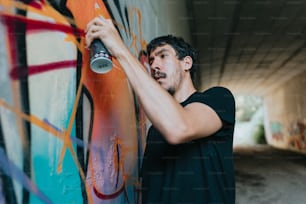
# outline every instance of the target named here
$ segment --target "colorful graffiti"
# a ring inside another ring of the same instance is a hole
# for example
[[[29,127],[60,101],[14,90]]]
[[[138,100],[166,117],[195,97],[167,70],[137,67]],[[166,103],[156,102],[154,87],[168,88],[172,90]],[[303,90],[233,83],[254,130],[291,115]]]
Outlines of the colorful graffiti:
[[[142,18],[140,10],[129,5],[129,1],[108,1],[88,0],[84,1],[68,0],[57,1],[35,0],[12,1],[8,0],[0,0],[0,73],[0,203],[139,203],[139,175],[140,163],[145,143],[146,121],[143,111],[139,105],[118,62],[114,58],[112,71],[106,74],[97,74],[91,71],[89,65],[89,52],[84,46],[84,28],[91,19],[98,15],[113,19],[124,41],[142,63],[146,65],[146,58],[142,51],[146,44],[142,34]]]
[[[288,130],[289,134],[289,146],[292,148],[296,149],[300,151],[306,151],[306,124],[302,122],[297,122],[289,126]]]
[[[299,122],[294,122],[288,125],[287,124],[285,129],[283,126],[280,122],[272,122],[271,125],[272,138],[274,142],[279,142],[289,149],[295,150],[301,152],[305,152],[306,150],[306,125],[304,122],[298,121]]]
[[[282,132],[282,124],[279,122],[271,122],[270,126],[271,126],[272,139],[275,141],[280,142],[284,141],[284,136]]]

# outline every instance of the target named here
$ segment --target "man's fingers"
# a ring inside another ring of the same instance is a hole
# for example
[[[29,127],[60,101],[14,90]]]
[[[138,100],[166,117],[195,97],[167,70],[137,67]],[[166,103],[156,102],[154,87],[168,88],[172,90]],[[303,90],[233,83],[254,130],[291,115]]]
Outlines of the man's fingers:
[[[102,16],[99,16],[95,18],[88,23],[85,30],[85,46],[88,48],[93,40],[94,39],[103,37],[108,31],[107,32],[109,26],[107,25],[112,21],[108,21],[111,19],[106,19]]]
[[[87,24],[85,31],[87,33],[92,26],[95,25],[101,25],[101,23],[99,23],[99,21],[100,17],[97,17],[93,19]]]
[[[90,45],[94,38],[94,34],[95,33],[91,32],[91,28],[90,31],[89,29],[86,35],[85,42],[85,47],[89,48]]]
[[[85,33],[88,33],[89,30],[93,24],[93,21],[90,21],[87,25],[85,31]]]

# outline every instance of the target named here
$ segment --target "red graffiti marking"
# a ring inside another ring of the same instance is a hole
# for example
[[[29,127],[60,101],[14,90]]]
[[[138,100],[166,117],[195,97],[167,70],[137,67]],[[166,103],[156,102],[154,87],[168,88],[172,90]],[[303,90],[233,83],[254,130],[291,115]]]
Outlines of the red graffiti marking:
[[[42,3],[44,5],[47,3],[43,0],[38,0],[40,1],[34,1],[30,2],[29,6],[30,4],[32,8],[33,7],[38,9],[42,9],[43,5],[42,7]]]
[[[273,133],[272,136],[273,139],[277,141],[284,141],[284,135],[281,133]]]
[[[120,195],[124,190],[125,189],[125,185],[123,184],[121,188],[116,192],[112,194],[105,194],[98,192],[98,191],[94,186],[93,188],[94,192],[98,198],[106,200],[107,199],[113,199]]]
[[[14,80],[34,74],[36,74],[52,70],[67,68],[76,67],[77,61],[75,60],[66,60],[68,61],[63,61],[51,63],[40,65],[29,66],[28,69],[24,67],[23,68],[19,67],[15,67],[11,70],[10,75],[10,77]]]
[[[24,23],[27,27],[27,31],[32,30],[39,30],[60,31],[68,34],[72,34],[78,36],[84,36],[84,32],[82,29],[74,28],[68,25],[52,23],[48,22],[30,19],[20,16],[13,16],[5,14],[1,14],[1,19],[8,27],[9,28],[13,25],[17,23]],[[25,77],[30,75],[44,72],[52,70],[66,68],[75,67],[77,63],[76,60],[68,60],[66,61],[56,62],[40,65],[29,66],[28,69],[24,67],[15,67],[11,70],[10,75],[10,77],[14,80],[18,79],[21,77]]]
[[[24,17],[18,16],[12,16],[5,14],[1,14],[1,19],[7,26],[12,25],[15,23],[22,23],[26,24],[28,32],[30,30],[44,30],[61,31],[68,34],[72,34],[78,36],[85,36],[84,30],[78,28],[74,28],[68,25],[53,23],[38,20],[28,19]]]

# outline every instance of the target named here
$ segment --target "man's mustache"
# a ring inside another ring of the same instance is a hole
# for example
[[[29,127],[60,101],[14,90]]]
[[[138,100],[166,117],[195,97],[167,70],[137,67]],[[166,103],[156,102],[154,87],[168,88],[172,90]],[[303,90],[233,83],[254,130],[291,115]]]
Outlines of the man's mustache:
[[[158,70],[153,70],[153,77],[156,78],[166,78],[167,75],[165,75],[167,74]]]

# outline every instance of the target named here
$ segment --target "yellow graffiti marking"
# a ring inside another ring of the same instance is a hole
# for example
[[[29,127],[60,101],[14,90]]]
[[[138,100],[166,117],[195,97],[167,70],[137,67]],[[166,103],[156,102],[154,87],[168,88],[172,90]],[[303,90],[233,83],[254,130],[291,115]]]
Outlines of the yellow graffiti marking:
[[[132,18],[133,20],[133,14],[135,13],[137,15],[138,23],[139,33],[140,39],[138,40],[137,36],[135,34],[131,33],[132,41],[130,47],[134,47],[136,51],[136,53],[139,53],[139,50],[137,48],[137,40],[140,43],[141,49],[145,49],[147,44],[147,42],[142,39],[142,19],[141,12],[139,8],[129,8],[129,18],[133,24]]]
[[[16,9],[17,9],[25,11],[29,11],[43,16],[50,17],[52,16],[56,22],[65,22],[67,21],[72,24],[74,23],[74,20],[71,18],[63,15],[55,10],[48,2],[49,1],[44,1],[45,4],[46,2],[46,6],[42,7],[44,9],[39,9],[30,5],[28,5],[24,3],[19,1],[5,0],[0,0],[0,3],[4,12],[2,13],[7,13],[15,16],[19,16],[14,13],[15,8]]]
[[[84,172],[83,171],[79,162],[72,147],[71,142],[69,135],[67,131],[60,131],[51,126],[45,122],[34,115],[30,114],[29,115],[6,103],[4,100],[0,99],[0,106],[1,106],[9,110],[14,113],[21,118],[31,123],[36,125],[44,130],[49,133],[64,141],[65,146],[67,146],[68,144],[73,159],[76,164],[82,179],[86,186],[86,190],[89,194],[89,190],[87,185],[86,185]],[[62,160],[62,159],[63,158],[59,159]]]
[[[14,113],[18,116],[25,120],[30,122],[40,127],[46,131],[52,134],[58,138],[62,140],[63,140],[63,133],[52,127],[48,124],[42,120],[35,116],[30,114],[28,115],[12,106],[6,103],[4,100],[0,99],[0,106],[2,106],[7,109]]]

